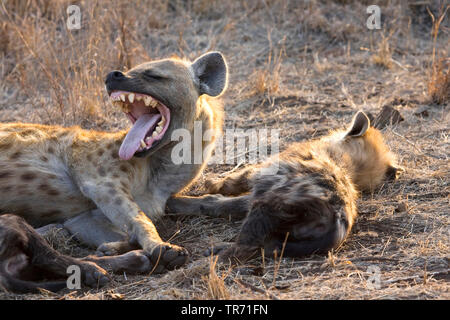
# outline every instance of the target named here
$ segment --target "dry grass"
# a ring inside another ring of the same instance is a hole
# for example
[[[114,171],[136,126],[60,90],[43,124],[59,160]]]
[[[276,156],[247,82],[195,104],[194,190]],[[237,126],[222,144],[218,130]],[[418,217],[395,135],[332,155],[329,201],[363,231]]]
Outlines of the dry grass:
[[[428,92],[433,102],[440,104],[448,103],[450,100],[450,58],[446,57],[446,52],[444,51],[441,58],[436,58],[437,53],[436,47],[437,39],[442,21],[443,21],[450,6],[446,6],[444,10],[444,4],[442,4],[439,15],[436,19],[433,13],[428,9],[433,24],[431,33],[433,41],[433,47],[431,68],[428,84]]]
[[[80,1],[82,16],[82,30],[69,31],[65,28],[66,8],[70,1],[32,0],[28,1],[3,1],[0,16],[0,120],[49,123],[115,130],[129,126],[126,119],[108,103],[103,84],[104,77],[110,70],[127,68],[147,60],[176,55],[192,59],[208,50],[221,50],[227,58],[230,69],[230,87],[224,98],[227,127],[281,129],[281,150],[292,142],[318,136],[349,121],[355,110],[361,108],[374,115],[385,105],[395,106],[406,120],[385,130],[386,139],[406,170],[399,180],[362,197],[358,205],[361,214],[349,238],[341,248],[328,256],[313,256],[303,259],[268,257],[253,260],[246,266],[231,269],[202,256],[203,251],[214,243],[233,240],[239,229],[240,222],[202,217],[184,217],[170,216],[157,223],[162,237],[187,248],[192,256],[190,262],[182,268],[163,275],[116,275],[105,288],[56,294],[28,295],[0,294],[5,299],[348,299],[449,299],[450,192],[449,143],[450,121],[448,93],[448,16],[443,17],[437,34],[430,36],[436,25],[427,10],[438,18],[442,1],[424,1],[408,3],[401,1],[380,1],[382,16],[382,30],[370,31],[365,26],[367,2],[353,1],[137,1]],[[78,256],[90,251],[57,233],[50,241],[60,250]],[[190,192],[194,194],[200,191],[204,180],[232,169],[235,165],[211,165]],[[370,280],[374,266],[380,269],[380,287],[372,288]],[[375,55],[379,56],[383,68],[373,64]]]
[[[392,51],[389,44],[389,37],[385,37],[384,34],[378,46],[378,48],[376,52],[372,57],[373,62],[377,65],[382,66],[388,69],[392,67],[393,63],[392,58]]]

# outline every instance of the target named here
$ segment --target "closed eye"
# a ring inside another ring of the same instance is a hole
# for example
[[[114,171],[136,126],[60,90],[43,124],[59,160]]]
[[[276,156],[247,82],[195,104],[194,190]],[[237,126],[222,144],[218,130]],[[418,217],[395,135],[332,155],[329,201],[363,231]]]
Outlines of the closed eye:
[[[143,74],[146,79],[153,80],[161,80],[166,79],[168,78],[151,72],[144,72]]]

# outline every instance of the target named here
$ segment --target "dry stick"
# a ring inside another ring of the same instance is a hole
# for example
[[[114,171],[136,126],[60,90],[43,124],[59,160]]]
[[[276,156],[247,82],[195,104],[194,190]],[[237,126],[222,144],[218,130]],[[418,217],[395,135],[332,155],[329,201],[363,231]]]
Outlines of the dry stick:
[[[407,138],[397,133],[393,130],[391,132],[395,135],[400,137],[402,138],[409,144],[417,151],[423,156],[431,157],[432,158],[439,160],[444,160],[440,158],[431,154],[428,154],[423,152],[415,146],[415,144],[407,139]]]
[[[243,287],[251,290],[265,295],[274,300],[279,300],[279,298],[267,291],[257,287],[243,280],[239,279],[234,279],[234,281]]]
[[[417,275],[413,275],[415,276],[402,277],[400,278],[387,280],[382,283],[385,284],[390,284],[402,281],[408,281],[420,279],[422,278],[423,279],[425,275],[423,276]],[[447,275],[448,277],[450,269],[446,269],[448,270],[444,270],[428,273],[427,272],[426,276],[429,280],[430,275],[431,277],[438,276]]]
[[[275,287],[276,277],[281,264],[281,260],[283,256],[284,251],[287,241],[289,234],[289,232],[287,232],[285,238],[280,255],[279,260],[276,266],[274,271],[272,287]]]
[[[372,260],[380,261],[384,261],[397,262],[400,260],[391,258],[383,257],[360,257],[358,258],[353,258],[345,259],[343,260],[348,260],[352,262],[361,261],[374,261]]]
[[[159,246],[159,253],[158,258],[153,268],[148,275],[150,276],[154,272],[158,265],[161,257],[162,251],[162,246]]]

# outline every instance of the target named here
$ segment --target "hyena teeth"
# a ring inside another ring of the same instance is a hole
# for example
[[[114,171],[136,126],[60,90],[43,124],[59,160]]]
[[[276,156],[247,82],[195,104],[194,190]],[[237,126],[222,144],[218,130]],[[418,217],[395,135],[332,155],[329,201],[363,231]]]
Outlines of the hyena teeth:
[[[122,94],[121,93],[120,98],[124,103],[126,100],[126,99],[124,94]]]
[[[155,132],[159,133],[158,134],[164,129],[160,126],[158,126],[155,130]]]
[[[154,131],[152,134],[153,139],[154,138],[158,136],[158,132]]]
[[[144,98],[145,107],[146,105],[147,107],[150,106],[152,99],[151,97],[147,96],[145,97]]]
[[[136,94],[132,93],[128,95],[129,102],[132,103],[134,102],[135,95]]]
[[[142,96],[138,95],[137,94],[136,99],[138,101],[140,101],[144,98]]]
[[[148,147],[147,146],[143,139],[141,139],[140,144],[142,148]]]

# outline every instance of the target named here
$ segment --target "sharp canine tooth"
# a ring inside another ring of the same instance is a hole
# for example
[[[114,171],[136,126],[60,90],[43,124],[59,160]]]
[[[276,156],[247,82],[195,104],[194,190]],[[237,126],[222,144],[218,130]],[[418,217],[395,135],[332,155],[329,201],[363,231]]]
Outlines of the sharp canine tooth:
[[[132,93],[128,95],[128,98],[131,104],[132,103],[134,102],[135,94]]]
[[[124,103],[126,99],[124,94],[122,94],[121,93],[120,98]]]
[[[142,148],[145,148],[147,146],[143,139],[141,139],[140,143]]]

